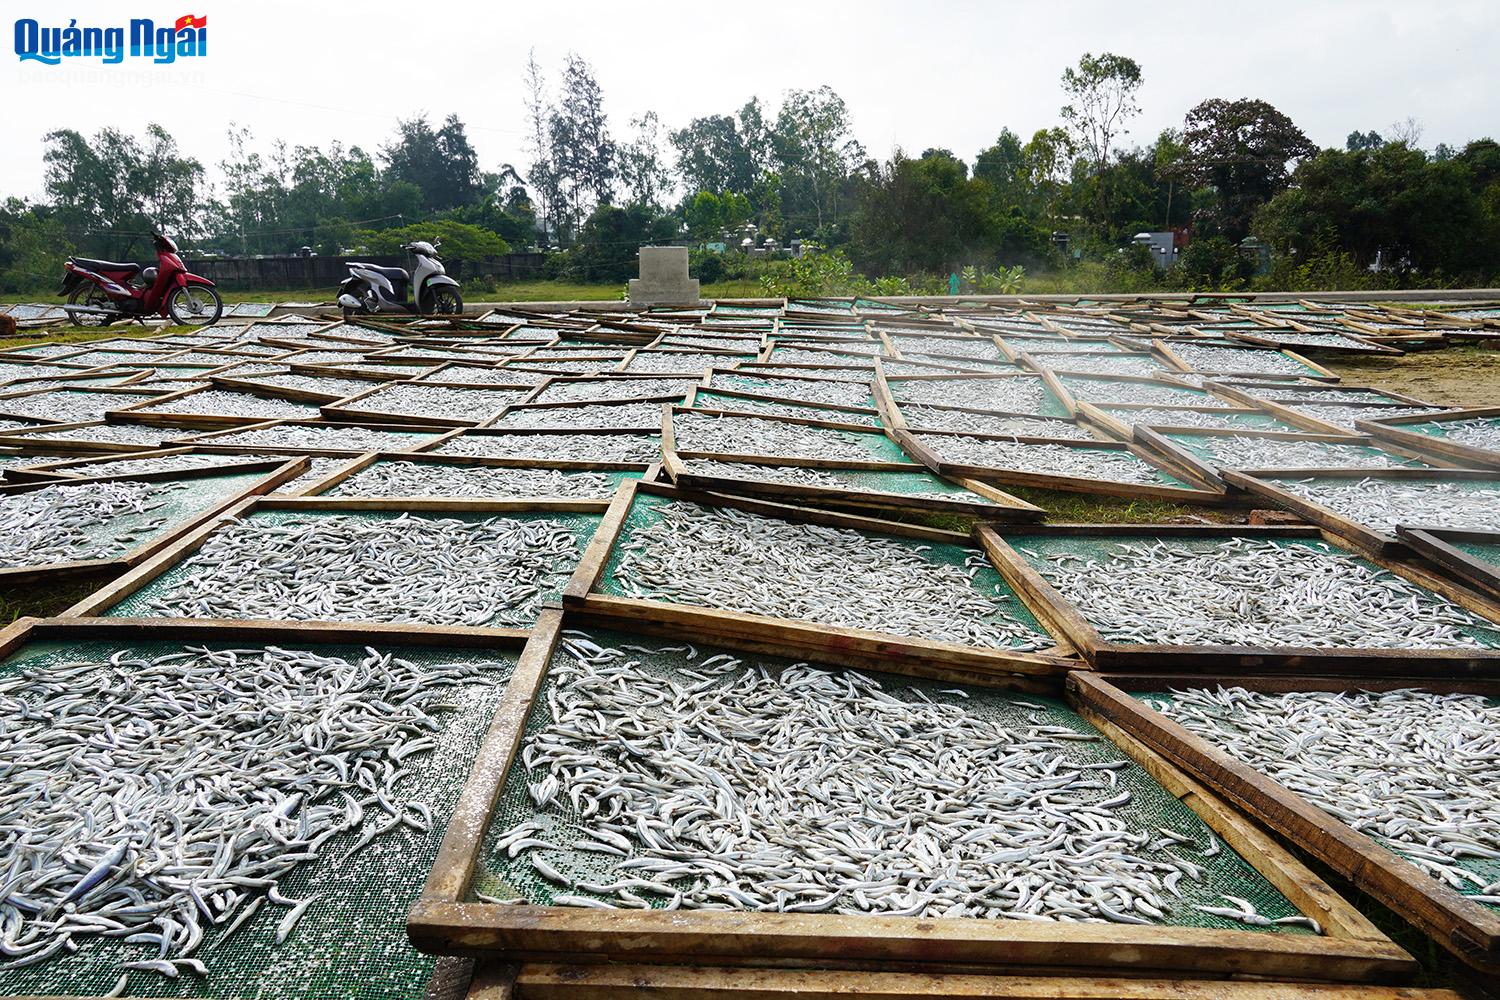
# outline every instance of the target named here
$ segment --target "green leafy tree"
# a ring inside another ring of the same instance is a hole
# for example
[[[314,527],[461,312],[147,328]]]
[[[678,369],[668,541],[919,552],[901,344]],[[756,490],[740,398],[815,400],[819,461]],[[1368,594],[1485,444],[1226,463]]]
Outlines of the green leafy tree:
[[[472,259],[507,254],[511,249],[504,239],[489,230],[448,219],[443,219],[380,230],[365,230],[357,232],[353,237],[371,253],[378,254],[400,253],[405,244],[416,241],[441,242],[440,253],[447,259]]]
[[[396,140],[381,149],[388,180],[411,182],[423,192],[422,208],[429,212],[445,211],[470,202],[480,194],[481,184],[477,153],[468,139],[465,126],[455,115],[449,115],[439,128],[434,129],[425,117],[399,122]]]
[[[1380,134],[1372,130],[1365,132],[1354,130],[1346,138],[1346,150],[1351,152],[1378,148],[1383,145],[1385,141]]]
[[[655,112],[648,112],[642,116],[633,119],[631,123],[635,133],[631,142],[621,146],[618,154],[620,179],[625,191],[626,203],[661,208],[663,198],[671,186],[671,177],[663,156],[660,119]]]
[[[787,93],[770,134],[770,141],[775,153],[782,184],[783,203],[788,214],[798,216],[803,227],[819,229],[842,219],[842,199],[850,173],[865,160],[865,150],[853,136],[850,116],[844,100],[827,85],[811,91],[793,90]]]
[[[598,206],[581,227],[575,245],[568,250],[562,274],[570,280],[590,282],[620,282],[638,274],[638,249],[642,246],[667,242],[676,236],[676,220],[644,205],[634,204],[623,207],[608,205]]]
[[[851,229],[851,254],[861,267],[875,274],[926,272],[950,272],[978,254],[987,256],[993,251],[992,190],[987,181],[969,178],[966,166],[945,150],[930,150],[919,159],[909,159],[899,151],[864,182]]]
[[[1062,83],[1067,102],[1061,110],[1061,116],[1068,128],[1077,148],[1087,157],[1097,175],[1102,174],[1109,164],[1116,140],[1129,132],[1128,124],[1140,111],[1136,96],[1144,78],[1139,64],[1133,59],[1106,52],[1097,56],[1085,52],[1077,66],[1064,69]],[[1100,217],[1107,214],[1107,185],[1097,185],[1097,201]]]
[[[547,120],[547,127],[552,169],[556,172],[558,190],[563,207],[559,213],[560,233],[569,234],[597,206],[611,204],[617,175],[617,147],[611,137],[603,105],[602,91],[588,63],[576,54],[569,54],[565,61],[558,99]]]
[[[1207,227],[1237,242],[1248,235],[1255,210],[1288,185],[1292,164],[1317,153],[1317,148],[1289,118],[1265,101],[1249,99],[1234,100],[1212,99],[1200,103],[1187,113],[1182,140],[1187,149],[1183,164],[1184,174],[1195,184],[1214,189],[1213,215],[1203,220]]]

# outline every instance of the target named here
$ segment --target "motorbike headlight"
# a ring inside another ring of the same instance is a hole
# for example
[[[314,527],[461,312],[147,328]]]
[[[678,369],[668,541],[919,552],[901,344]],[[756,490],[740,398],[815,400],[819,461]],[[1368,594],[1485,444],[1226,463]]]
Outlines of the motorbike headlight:
[[[142,272],[142,277],[145,282],[149,284],[154,283],[158,273],[158,268],[154,267],[147,267]]]

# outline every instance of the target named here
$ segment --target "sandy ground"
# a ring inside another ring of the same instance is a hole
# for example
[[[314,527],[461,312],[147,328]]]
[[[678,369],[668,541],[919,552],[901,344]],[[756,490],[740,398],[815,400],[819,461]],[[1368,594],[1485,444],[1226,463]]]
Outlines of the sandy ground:
[[[1366,385],[1412,396],[1430,402],[1447,405],[1500,406],[1500,348],[1461,346],[1428,351],[1415,351],[1399,357],[1362,358],[1345,360],[1331,354],[1313,359],[1341,376],[1344,382],[1353,385]]]

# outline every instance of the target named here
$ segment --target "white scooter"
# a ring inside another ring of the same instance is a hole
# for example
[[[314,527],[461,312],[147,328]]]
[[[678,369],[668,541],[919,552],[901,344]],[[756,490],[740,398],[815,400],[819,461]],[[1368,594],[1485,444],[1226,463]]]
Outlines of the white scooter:
[[[338,302],[346,315],[397,312],[424,314],[461,314],[463,306],[458,283],[447,275],[438,255],[437,244],[417,240],[402,247],[416,258],[416,268],[410,276],[404,269],[357,262],[348,262],[350,275],[339,287]],[[408,302],[408,288],[414,297]]]

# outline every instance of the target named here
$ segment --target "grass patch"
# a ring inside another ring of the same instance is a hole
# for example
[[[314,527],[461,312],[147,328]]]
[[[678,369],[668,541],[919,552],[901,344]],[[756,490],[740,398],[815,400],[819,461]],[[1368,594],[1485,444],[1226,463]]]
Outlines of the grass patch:
[[[1064,492],[1046,489],[1000,484],[998,488],[1022,500],[1044,509],[1050,522],[1082,523],[1145,524],[1209,523],[1236,524],[1245,522],[1245,511],[1241,509],[1182,504],[1154,499],[1128,498]]]
[[[61,613],[115,578],[118,574],[96,574],[88,576],[71,578],[57,583],[34,583],[0,587],[0,624],[8,624],[22,617],[51,617]]]

